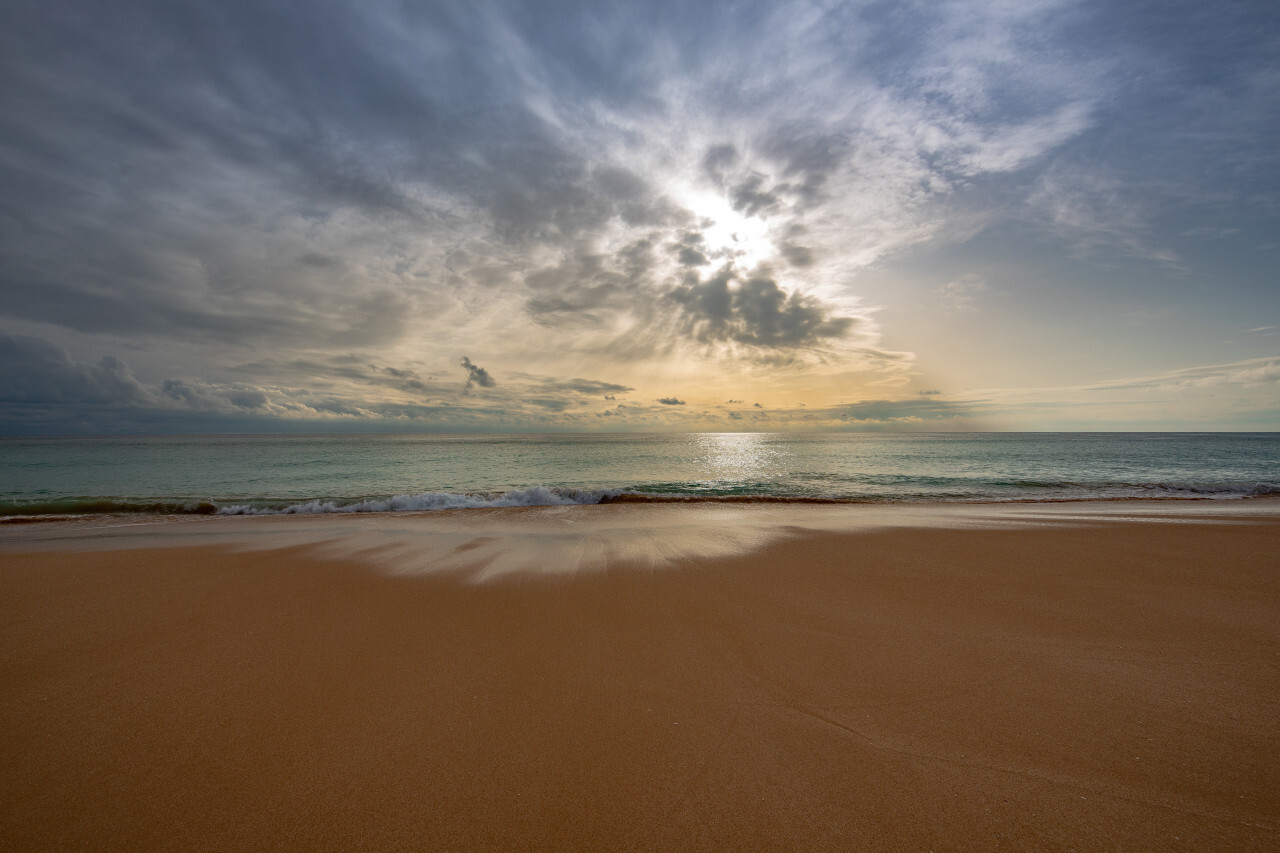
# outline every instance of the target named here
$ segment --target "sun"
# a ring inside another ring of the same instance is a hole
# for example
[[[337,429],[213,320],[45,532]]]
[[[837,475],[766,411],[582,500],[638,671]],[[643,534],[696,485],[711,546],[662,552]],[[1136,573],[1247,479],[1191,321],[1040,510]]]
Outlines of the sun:
[[[738,268],[749,269],[774,256],[776,250],[770,238],[769,224],[760,217],[745,215],[735,209],[723,195],[702,189],[687,189],[677,195],[683,205],[703,223],[709,223],[700,228],[705,246],[705,253],[714,262],[731,259]]]

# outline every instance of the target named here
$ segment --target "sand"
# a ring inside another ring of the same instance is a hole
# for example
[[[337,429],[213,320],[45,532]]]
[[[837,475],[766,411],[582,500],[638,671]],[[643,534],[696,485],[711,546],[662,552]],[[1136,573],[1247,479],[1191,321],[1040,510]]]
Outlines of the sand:
[[[563,572],[389,572],[396,549],[335,549],[332,528],[318,542],[234,544],[154,532],[108,546],[90,536],[51,547],[11,539],[0,553],[0,850],[463,849],[1280,850],[1280,519],[1256,516],[1157,523],[1118,519],[1054,526],[799,529],[789,516],[782,536],[744,539],[740,548]],[[520,537],[508,534],[501,547],[520,550]]]

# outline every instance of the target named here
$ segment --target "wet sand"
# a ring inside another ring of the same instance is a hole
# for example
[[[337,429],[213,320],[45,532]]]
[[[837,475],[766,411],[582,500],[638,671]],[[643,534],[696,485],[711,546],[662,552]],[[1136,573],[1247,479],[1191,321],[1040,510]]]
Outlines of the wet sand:
[[[744,539],[736,548],[668,552],[659,563],[615,557],[591,571],[502,572],[391,573],[404,548],[338,548],[328,527],[321,542],[220,543],[180,536],[97,547],[92,536],[55,549],[9,541],[0,553],[0,849],[101,849],[487,849],[1274,850],[1280,847],[1280,523],[1273,512],[1233,523],[1100,521],[1052,526],[800,529],[787,517],[779,535]],[[482,521],[470,547],[449,540],[453,560],[523,547],[519,535],[485,536]]]

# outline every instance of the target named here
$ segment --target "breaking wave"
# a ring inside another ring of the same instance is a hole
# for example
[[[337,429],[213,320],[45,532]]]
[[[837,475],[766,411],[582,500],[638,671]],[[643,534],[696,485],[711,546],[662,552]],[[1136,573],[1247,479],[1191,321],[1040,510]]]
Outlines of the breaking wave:
[[[0,520],[13,522],[95,515],[309,515],[333,513],[382,513],[616,503],[798,503],[802,504],[1036,502],[1137,500],[1234,500],[1280,495],[1280,482],[1161,483],[1012,481],[942,482],[932,479],[928,482],[902,482],[858,488],[851,483],[826,483],[808,490],[795,484],[665,483],[640,487],[591,489],[540,486],[504,491],[444,492],[434,491],[408,495],[337,498],[324,497],[307,500],[269,498],[216,500],[203,498],[151,499],[85,496],[62,498],[0,501]]]
[[[209,515],[219,512],[219,506],[212,501],[200,499],[129,499],[105,497],[69,497],[48,500],[0,501],[0,518],[28,518],[42,516],[96,515],[101,514],[188,515]]]
[[[614,497],[622,493],[622,489],[589,490],[536,486],[530,488],[499,492],[457,493],[445,492],[429,492],[413,495],[401,495],[383,499],[376,498],[345,502],[334,500],[315,500],[283,506],[264,505],[249,503],[225,506],[217,509],[218,514],[229,515],[406,512],[457,509],[596,504],[609,497]]]

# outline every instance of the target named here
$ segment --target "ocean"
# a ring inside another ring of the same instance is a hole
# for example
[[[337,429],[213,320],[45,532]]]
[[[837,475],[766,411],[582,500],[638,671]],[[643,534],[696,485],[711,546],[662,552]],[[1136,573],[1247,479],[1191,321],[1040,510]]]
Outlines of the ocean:
[[[234,514],[414,511],[479,507],[668,500],[846,501],[887,503],[1136,499],[1236,499],[1280,493],[1280,434],[1061,433],[899,434],[696,433],[692,434],[496,435],[312,435],[0,438],[0,516],[112,513],[211,513]]]

